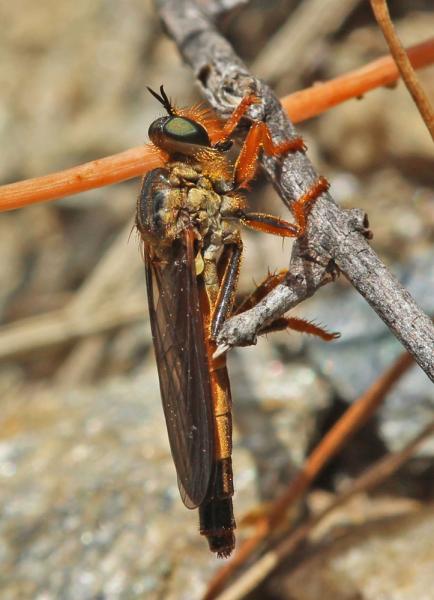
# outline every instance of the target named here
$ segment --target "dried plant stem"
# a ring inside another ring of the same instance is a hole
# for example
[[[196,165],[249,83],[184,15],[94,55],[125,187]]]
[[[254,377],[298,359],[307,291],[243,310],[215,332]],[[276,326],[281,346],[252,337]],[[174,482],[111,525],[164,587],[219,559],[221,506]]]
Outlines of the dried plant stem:
[[[18,320],[0,327],[0,362],[8,361],[40,351],[64,345],[108,332],[146,318],[146,307],[143,302],[142,292],[130,283],[143,276],[140,261],[136,259],[139,254],[135,244],[125,244],[132,227],[129,222],[115,238],[89,276],[67,305],[60,309]],[[81,351],[77,347],[74,352]]]
[[[276,525],[281,519],[287,509],[313,482],[325,466],[342,448],[357,431],[371,418],[383,401],[388,391],[394,386],[397,381],[414,363],[413,359],[408,353],[404,353],[356,402],[352,404],[344,414],[318,444],[308,458],[302,470],[276,502],[271,507],[268,516],[270,527]]]
[[[68,305],[64,308],[41,315],[29,317],[4,326],[0,330],[0,362],[28,355],[33,352],[37,352],[99,334],[109,332],[132,323],[143,320],[144,308],[143,299],[139,295],[123,303],[117,301],[111,302],[87,314],[80,311],[73,312]]]
[[[99,187],[137,177],[158,166],[158,157],[145,146],[139,146],[114,155],[92,161],[63,171],[10,184],[0,186],[0,211],[12,210],[35,203],[53,200]],[[358,97],[377,87],[390,84],[399,79],[399,73],[393,60],[389,55],[376,60],[359,69],[334,79],[294,93],[282,99],[282,104],[290,118],[296,123],[317,115],[348,99]],[[422,68],[434,62],[434,38],[408,49],[410,60],[415,68]]]
[[[376,19],[382,31],[394,59],[404,81],[434,141],[434,110],[425,91],[418,80],[406,51],[399,38],[392,23],[386,0],[371,0],[371,5]]]
[[[413,365],[413,360],[408,353],[404,353],[397,359],[393,365],[372,384],[364,394],[357,399],[335,424],[319,443],[307,459],[304,466],[298,474],[291,482],[286,490],[269,508],[266,520],[261,522],[258,530],[251,539],[247,540],[240,545],[233,559],[218,572],[210,583],[206,600],[211,600],[222,588],[235,571],[239,569],[258,548],[272,529],[278,525],[287,509],[305,492],[326,465],[375,412],[383,401],[386,395],[399,379]]]

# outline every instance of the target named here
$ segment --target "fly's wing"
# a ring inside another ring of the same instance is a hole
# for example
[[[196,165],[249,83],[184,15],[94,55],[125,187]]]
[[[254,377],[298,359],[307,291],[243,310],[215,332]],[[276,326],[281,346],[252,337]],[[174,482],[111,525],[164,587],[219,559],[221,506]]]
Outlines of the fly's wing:
[[[161,393],[171,450],[178,477],[178,483],[183,503],[191,509],[200,505],[206,497],[213,468],[214,432],[210,383],[204,337],[204,327],[200,308],[193,249],[193,237],[187,230],[184,239],[176,240],[168,249],[164,261],[152,260],[147,250],[145,254],[146,273],[150,319],[158,369]]]

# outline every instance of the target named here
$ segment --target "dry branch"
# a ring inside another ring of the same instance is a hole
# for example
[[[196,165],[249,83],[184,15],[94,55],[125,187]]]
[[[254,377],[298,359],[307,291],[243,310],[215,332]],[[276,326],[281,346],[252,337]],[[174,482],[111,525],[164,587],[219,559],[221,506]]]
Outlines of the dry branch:
[[[324,467],[342,448],[367,421],[372,417],[383,402],[385,397],[402,375],[407,372],[414,362],[408,353],[403,353],[387,371],[383,374],[353,403],[325,436],[321,440],[309,456],[301,472],[291,483],[283,494],[272,505],[269,516],[270,525],[278,523],[284,513],[301,494],[309,487],[322,471]]]
[[[151,151],[149,147],[142,145],[117,154],[88,162],[78,166],[55,173],[10,184],[0,187],[0,210],[4,211],[11,210],[43,201],[58,199],[70,195],[140,176],[147,171],[160,165],[156,153]]]
[[[394,277],[368,244],[364,235],[366,223],[360,210],[342,211],[334,202],[329,194],[323,194],[315,204],[311,213],[308,233],[303,240],[298,240],[294,245],[290,266],[290,284],[279,286],[254,308],[226,321],[218,340],[221,347],[254,344],[260,328],[285,312],[310,295],[327,280],[336,265],[368,302],[434,382],[434,326],[417,305],[409,293]],[[219,114],[227,116],[249,90],[262,98],[262,104],[252,108],[252,118],[264,118],[276,142],[296,136],[296,132],[273,93],[263,83],[252,76],[230,45],[217,31],[211,22],[192,0],[158,0],[157,5],[167,30],[194,71],[202,91]],[[288,154],[280,163],[276,159],[264,157],[262,162],[267,175],[288,207],[294,199],[302,195],[317,179],[318,175],[304,153]]]
[[[138,294],[136,298],[131,298],[128,302],[120,303],[116,301],[108,303],[93,312],[85,313],[70,310],[69,304],[64,308],[41,315],[29,317],[4,326],[0,331],[0,361],[10,360],[54,347],[62,345],[98,334],[109,332],[118,328],[144,319],[144,305],[143,300]]]
[[[228,14],[241,7],[249,2],[249,0],[198,0],[198,3],[206,12],[208,14],[215,19],[221,16],[224,16]]]

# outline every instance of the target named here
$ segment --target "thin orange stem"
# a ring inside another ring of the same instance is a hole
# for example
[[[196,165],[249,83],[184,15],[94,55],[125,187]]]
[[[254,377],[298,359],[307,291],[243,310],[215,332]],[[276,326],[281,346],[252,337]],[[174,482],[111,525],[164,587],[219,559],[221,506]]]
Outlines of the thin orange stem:
[[[0,187],[0,211],[11,210],[35,203],[56,199],[106,185],[112,184],[142,175],[161,164],[161,160],[157,153],[148,146],[140,146],[120,153],[55,173],[6,185]],[[392,58],[388,56],[379,59],[357,70],[332,80],[295,93],[282,99],[282,105],[292,120],[298,122],[312,117],[350,98],[358,97],[366,92],[379,86],[391,84],[399,78],[399,72]],[[408,49],[408,54],[414,67],[421,68],[434,62],[434,38]]]
[[[387,392],[396,382],[413,364],[413,360],[409,353],[405,353],[351,406],[322,439],[309,456],[302,470],[291,483],[283,494],[270,506],[269,521],[271,527],[279,522],[287,509],[310,485],[329,461],[340,451],[343,446],[366,422],[372,416],[383,401]]]
[[[99,159],[61,171],[38,177],[6,185],[0,187],[0,211],[10,210],[36,203],[60,198],[143,175],[148,171],[162,165],[162,159],[155,150],[148,146],[138,146],[117,154]]]
[[[395,62],[391,56],[384,56],[362,67],[324,83],[319,83],[309,88],[294,93],[281,99],[281,103],[291,119],[296,123],[313,117],[351,98],[359,98],[365,93],[377,87],[391,85],[399,79],[400,74]],[[424,42],[409,48],[407,53],[413,67],[418,69],[433,63],[434,59],[434,37]]]

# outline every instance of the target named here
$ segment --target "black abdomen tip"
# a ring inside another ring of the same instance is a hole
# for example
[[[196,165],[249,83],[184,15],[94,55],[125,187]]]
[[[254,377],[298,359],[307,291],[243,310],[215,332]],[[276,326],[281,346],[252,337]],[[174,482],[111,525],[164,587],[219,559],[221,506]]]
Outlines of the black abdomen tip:
[[[217,554],[218,558],[228,558],[231,554],[235,546],[235,537],[232,529],[227,530],[223,530],[220,532],[214,532],[211,534],[205,534],[207,538],[210,550]]]
[[[235,539],[234,530],[236,526],[233,514],[231,498],[223,498],[221,499],[214,499],[205,503],[199,507],[200,526],[200,531],[202,535],[206,536],[211,551],[217,554],[219,558],[226,558],[230,556],[235,546]]]

